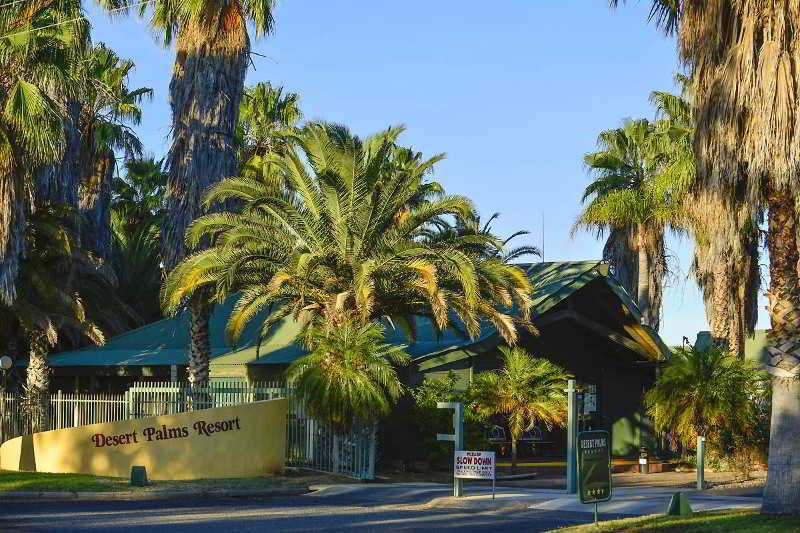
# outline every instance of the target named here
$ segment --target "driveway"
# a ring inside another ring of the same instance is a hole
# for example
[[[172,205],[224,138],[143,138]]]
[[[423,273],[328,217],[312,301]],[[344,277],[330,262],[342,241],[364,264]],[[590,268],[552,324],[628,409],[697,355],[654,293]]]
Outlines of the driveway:
[[[467,498],[457,500],[450,497],[451,487],[433,484],[359,485],[324,486],[310,494],[289,498],[253,499],[240,498],[100,501],[82,500],[43,501],[39,500],[0,502],[0,531],[118,532],[135,530],[162,532],[221,532],[395,531],[435,531],[484,532],[503,530],[538,532],[592,521],[591,506],[583,506],[575,502],[575,496],[555,490],[498,489],[497,498],[492,502],[490,490],[467,485]],[[601,509],[602,518],[607,519],[663,511],[670,494],[662,489],[620,489],[616,491],[616,501]],[[689,495],[694,508],[712,508],[758,505],[757,499],[735,499]],[[639,490],[627,495],[624,490]]]

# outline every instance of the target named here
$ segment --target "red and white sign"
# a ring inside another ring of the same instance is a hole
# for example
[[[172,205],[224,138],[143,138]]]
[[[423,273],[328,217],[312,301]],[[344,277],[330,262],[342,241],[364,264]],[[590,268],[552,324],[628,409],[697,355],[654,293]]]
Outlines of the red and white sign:
[[[487,479],[491,480],[495,478],[495,452],[491,451],[455,451],[454,477],[458,478],[477,479]]]

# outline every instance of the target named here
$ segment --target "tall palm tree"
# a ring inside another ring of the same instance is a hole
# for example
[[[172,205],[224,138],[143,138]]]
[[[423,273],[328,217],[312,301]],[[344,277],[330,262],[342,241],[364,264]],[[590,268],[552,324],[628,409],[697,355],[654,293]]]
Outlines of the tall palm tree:
[[[516,471],[518,442],[524,431],[541,422],[549,430],[556,426],[565,426],[567,419],[567,399],[564,392],[567,379],[571,377],[565,370],[546,359],[533,357],[520,347],[509,348],[502,346],[500,350],[503,363],[500,369],[481,373],[475,376],[470,394],[472,403],[477,411],[484,416],[502,415],[507,418],[512,444],[512,472]]]
[[[141,120],[140,102],[147,97],[152,97],[152,89],[146,88],[130,89],[127,84],[129,75],[134,66],[132,61],[122,59],[102,43],[91,48],[84,59],[82,68],[86,71],[86,85],[81,95],[80,133],[82,142],[80,159],[81,177],[78,202],[84,218],[81,234],[83,244],[100,257],[106,259],[110,257],[112,248],[110,215],[111,209],[112,183],[116,165],[115,151],[122,151],[127,160],[141,156],[142,145],[135,133],[128,124],[137,125]]]
[[[414,337],[414,316],[429,317],[437,328],[463,327],[470,336],[478,335],[481,317],[488,319],[509,342],[517,340],[516,324],[529,325],[531,284],[522,269],[475,250],[475,243],[488,245],[489,236],[464,236],[441,242],[426,242],[422,232],[439,217],[450,215],[467,219],[475,214],[471,201],[459,196],[436,196],[426,199],[432,189],[422,179],[430,169],[428,164],[398,165],[394,159],[396,135],[403,129],[393,129],[363,141],[341,126],[311,122],[295,137],[304,159],[292,150],[278,161],[291,187],[279,194],[259,180],[244,178],[226,179],[209,192],[206,203],[235,199],[242,204],[241,211],[207,215],[194,222],[186,236],[191,244],[212,236],[216,245],[187,258],[167,278],[163,299],[166,311],[173,312],[197,290],[210,289],[219,300],[237,291],[242,291],[228,324],[229,335],[236,337],[251,318],[272,304],[281,304],[262,324],[265,330],[277,320],[290,315],[316,322],[329,307],[357,313],[365,322],[387,317]],[[497,310],[517,304],[519,319]]]
[[[678,74],[675,80],[682,90],[680,95],[659,91],[650,94],[659,119],[657,128],[664,141],[663,146],[667,160],[664,172],[682,193],[687,214],[687,230],[693,233],[695,244],[692,268],[695,278],[703,293],[707,319],[715,342],[727,344],[728,349],[742,358],[745,336],[753,334],[757,318],[757,300],[760,286],[758,213],[754,214],[748,205],[742,202],[730,203],[720,202],[717,197],[696,190],[696,181],[693,149],[694,123],[691,110],[690,79]]]
[[[242,100],[237,135],[240,145],[241,176],[252,177],[260,177],[267,182],[274,182],[280,172],[270,161],[269,154],[281,155],[291,148],[289,134],[294,133],[303,115],[299,107],[299,96],[295,93],[284,93],[283,87],[274,87],[269,83],[261,82],[250,88],[246,89]]]
[[[227,2],[208,0],[159,0],[152,4],[142,4],[139,15],[146,15],[149,8],[151,28],[163,35],[165,45],[176,42],[176,57],[170,88],[170,102],[172,110],[172,144],[168,158],[169,178],[167,198],[167,216],[161,232],[163,262],[168,272],[188,253],[184,239],[187,227],[195,218],[203,213],[203,194],[208,187],[224,178],[237,175],[235,131],[244,87],[245,74],[250,56],[250,40],[246,26],[251,23],[257,37],[272,32],[274,0],[234,0]],[[210,344],[208,326],[211,308],[202,293],[187,303],[191,312],[189,369],[204,369],[196,361],[207,356]],[[201,384],[208,379],[207,370],[199,373],[190,371],[189,379],[192,384]],[[123,8],[128,3],[123,0],[100,0],[109,9]],[[200,247],[209,243],[197,242]]]
[[[27,200],[33,187],[35,171],[43,165],[60,162],[65,148],[64,118],[61,107],[48,95],[54,88],[63,93],[69,92],[74,85],[72,65],[75,49],[85,41],[87,25],[80,21],[65,25],[53,25],[74,18],[80,11],[80,3],[73,0],[59,0],[40,4],[24,2],[5,5],[0,12],[0,123],[0,301],[10,305],[16,297],[16,282],[25,245],[26,212],[29,208]]]
[[[767,238],[770,260],[769,312],[772,327],[767,337],[771,357],[768,369],[773,376],[772,420],[767,481],[762,510],[772,513],[800,513],[800,454],[796,454],[796,437],[800,430],[800,359],[796,355],[800,349],[800,289],[798,285],[798,263],[796,190],[800,189],[800,129],[800,93],[794,73],[800,70],[800,59],[795,52],[800,44],[800,6],[795,2],[732,1],[654,0],[651,15],[666,33],[677,33],[679,53],[692,78],[693,112],[696,123],[694,146],[700,188],[730,204],[740,198],[754,210],[766,205],[768,211]]]
[[[582,228],[596,231],[598,235],[607,229],[610,233],[603,253],[609,260],[614,274],[630,294],[635,295],[644,323],[657,330],[660,324],[660,312],[666,263],[664,247],[664,234],[666,225],[676,223],[681,213],[670,187],[670,182],[662,177],[663,154],[659,147],[654,124],[645,119],[624,121],[622,128],[603,131],[598,137],[599,151],[585,155],[584,162],[596,178],[585,190],[582,201],[591,200],[579,216],[573,231]]]

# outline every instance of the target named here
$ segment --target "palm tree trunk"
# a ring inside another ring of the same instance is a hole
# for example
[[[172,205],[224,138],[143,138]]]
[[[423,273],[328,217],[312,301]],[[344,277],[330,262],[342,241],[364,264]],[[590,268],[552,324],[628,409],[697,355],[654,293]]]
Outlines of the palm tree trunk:
[[[231,3],[212,20],[202,23],[188,22],[180,30],[172,79],[170,83],[170,103],[172,111],[172,144],[168,157],[169,170],[165,217],[161,232],[163,265],[168,273],[188,254],[184,237],[189,224],[203,213],[203,196],[208,187],[226,177],[235,176],[237,169],[235,134],[250,48],[245,22],[235,3]],[[192,337],[190,355],[190,378],[193,384],[206,382],[208,377],[208,319],[211,304],[192,303]]]
[[[24,388],[25,396],[23,406],[29,420],[29,428],[31,433],[39,432],[48,430],[48,397],[51,371],[47,362],[47,340],[44,334],[40,332],[35,332],[29,338],[29,360],[27,370],[26,383]]]
[[[80,163],[81,139],[79,125],[81,105],[76,100],[60,104],[64,114],[65,149],[61,161],[44,166],[36,172],[36,202],[41,205],[54,205],[58,204],[78,208],[78,191],[80,180]]]
[[[193,388],[207,386],[209,375],[210,343],[210,336],[209,325],[211,314],[211,306],[203,295],[195,295],[190,304],[190,343],[188,373],[188,380]]]
[[[511,468],[512,475],[516,474],[517,468],[517,461],[518,453],[517,446],[518,442],[516,438],[512,437],[512,470]]]
[[[83,182],[80,188],[79,208],[86,222],[81,238],[82,244],[102,259],[107,260],[111,254],[111,235],[110,214],[112,181],[116,163],[113,152],[108,151],[90,158],[90,161],[83,170]]]
[[[638,285],[637,296],[643,324],[651,325],[650,300],[650,259],[648,254],[645,230],[643,225],[639,225],[637,229],[638,237]]]
[[[799,514],[800,509],[800,454],[797,450],[797,437],[800,432],[800,360],[797,355],[800,351],[800,290],[798,286],[798,248],[796,238],[796,228],[797,216],[791,196],[782,191],[770,190],[767,198],[769,207],[768,242],[770,257],[770,271],[769,310],[772,327],[768,334],[768,349],[772,357],[767,369],[772,375],[772,408],[767,483],[764,493],[762,511],[769,513]]]
[[[710,324],[711,328],[711,334],[714,344],[724,346],[730,349],[729,342],[731,331],[731,281],[728,271],[726,258],[719,258],[714,266],[712,276],[712,295]]]
[[[20,267],[20,263],[24,249],[24,237],[26,222],[26,205],[23,187],[23,178],[19,173],[19,169],[6,169],[0,166],[0,303],[10,306],[16,298],[16,283]]]

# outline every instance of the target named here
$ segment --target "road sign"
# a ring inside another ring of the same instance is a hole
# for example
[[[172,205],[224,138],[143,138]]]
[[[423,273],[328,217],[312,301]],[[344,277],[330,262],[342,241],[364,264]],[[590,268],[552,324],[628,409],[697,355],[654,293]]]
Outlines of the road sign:
[[[492,451],[455,451],[454,476],[458,478],[475,479],[485,479],[490,480],[495,478],[495,453]]]
[[[605,431],[587,431],[579,433],[577,440],[577,459],[578,493],[581,503],[589,503],[604,502],[610,500],[612,491],[611,472],[610,441],[609,433]]]

